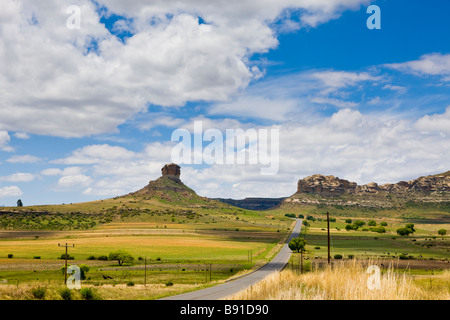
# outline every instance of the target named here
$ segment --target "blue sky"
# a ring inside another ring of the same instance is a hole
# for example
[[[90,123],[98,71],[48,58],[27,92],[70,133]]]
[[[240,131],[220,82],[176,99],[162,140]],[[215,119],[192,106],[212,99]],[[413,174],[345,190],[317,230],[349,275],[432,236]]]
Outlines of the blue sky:
[[[450,170],[450,25],[448,1],[410,1],[320,0],[310,4],[305,1],[238,1],[234,6],[222,0],[212,5],[202,0],[189,0],[181,4],[169,1],[136,1],[128,5],[123,1],[48,1],[44,3],[7,0],[0,16],[0,66],[0,205],[14,205],[20,197],[25,205],[81,202],[122,195],[140,188],[159,176],[161,167],[170,162],[174,143],[170,138],[175,129],[193,130],[194,121],[202,121],[204,129],[234,129],[279,130],[279,170],[275,176],[260,175],[261,164],[207,165],[182,164],[182,180],[203,196],[241,198],[255,196],[275,197],[288,196],[295,192],[298,179],[317,173],[333,175],[363,184],[369,182],[390,183]],[[381,8],[381,31],[366,28],[367,7],[372,4]],[[74,4],[80,7],[80,29],[67,28],[68,7]]]

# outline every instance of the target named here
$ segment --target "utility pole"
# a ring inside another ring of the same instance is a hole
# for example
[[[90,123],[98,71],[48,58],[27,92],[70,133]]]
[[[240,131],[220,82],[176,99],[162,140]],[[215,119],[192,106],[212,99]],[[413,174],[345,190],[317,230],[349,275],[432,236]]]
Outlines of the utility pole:
[[[210,270],[210,283],[212,281],[212,277],[211,279],[212,273],[212,265],[210,262],[209,272]]]
[[[58,242],[58,247],[65,247],[65,263],[64,278],[65,278],[64,282],[66,285],[67,281],[67,267],[68,251],[68,247],[75,247],[73,243],[73,245],[68,245],[67,243],[64,245],[60,245]]]
[[[303,273],[303,250],[302,248],[300,254],[301,252],[301,258],[300,271],[302,275]]]
[[[329,216],[329,212],[327,212],[327,230],[328,246],[328,262],[329,266],[331,262],[330,245],[330,231]]]

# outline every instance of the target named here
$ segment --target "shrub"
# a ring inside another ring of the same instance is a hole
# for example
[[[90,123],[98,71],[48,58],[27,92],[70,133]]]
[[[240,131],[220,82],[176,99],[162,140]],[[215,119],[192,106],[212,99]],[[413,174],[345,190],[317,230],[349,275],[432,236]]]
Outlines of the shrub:
[[[298,217],[300,219],[304,219],[304,215],[303,214],[299,214]]]
[[[169,281],[164,285],[169,286],[173,286],[173,282],[171,281]]]
[[[350,259],[354,259],[354,255],[353,254],[349,254],[348,257]]]
[[[13,254],[8,254],[7,257],[11,259],[12,257],[13,259]]]
[[[95,294],[93,289],[91,288],[83,288],[80,290],[80,294],[82,298],[82,299],[87,300],[95,300],[96,295]]]
[[[372,226],[372,227],[377,225],[376,222],[377,221],[371,220],[368,222],[368,226]]]
[[[365,225],[366,223],[364,221],[358,220],[354,222],[354,226],[355,225],[359,227],[361,227]]]
[[[352,219],[347,219],[346,218],[345,223],[350,224],[352,223]]]
[[[287,213],[286,215],[285,213],[285,216],[291,218],[295,218],[296,217],[295,214],[291,213]]]
[[[329,218],[329,221],[332,222],[336,222],[336,218]]]
[[[85,280],[86,278],[86,274],[90,269],[87,265],[83,264],[82,264],[79,266],[80,270],[80,274],[81,272],[80,276],[81,280]]]
[[[130,287],[135,285],[136,284],[132,281],[128,281],[126,285]]]
[[[41,259],[41,256],[34,256],[33,259]]]
[[[308,215],[306,219],[314,222],[315,221],[317,220],[311,215]]]
[[[410,236],[408,235],[414,232],[411,229],[407,228],[400,228],[396,230],[397,234],[401,236]]]
[[[75,258],[69,254],[67,254],[67,260],[74,260]],[[65,260],[66,258],[66,254],[62,254],[58,259]]]
[[[341,259],[344,257],[340,254],[335,254],[334,257],[334,259]]]
[[[445,236],[447,233],[446,229],[440,229],[439,231],[438,229],[438,234],[442,236]]]
[[[366,232],[370,231],[369,230],[368,228],[364,228],[362,229],[361,230],[361,231]]]
[[[37,299],[41,300],[45,298],[46,290],[46,288],[44,287],[42,287],[38,286],[40,287],[35,287],[31,289],[31,292],[34,298]]]
[[[384,227],[386,227],[388,225],[387,222],[381,222],[380,225]]]
[[[348,224],[345,229],[348,231],[354,230],[354,231],[358,230],[359,227],[355,224]]]
[[[309,221],[303,220],[302,224],[306,227],[309,227],[311,225],[307,222]]]
[[[70,289],[66,288],[65,288],[61,290],[60,291],[59,293],[61,297],[63,300],[72,300],[72,291]]]
[[[407,223],[405,227],[411,230],[412,232],[412,233],[416,231],[414,228],[414,224],[410,223],[408,225]]]
[[[316,246],[315,248],[316,250],[320,250],[322,248],[320,246]]]
[[[384,227],[380,226],[378,227],[374,227],[370,228],[370,231],[380,233],[385,233],[386,231],[386,229]]]
[[[88,257],[87,260],[96,260],[96,257],[92,255]]]
[[[99,256],[97,259],[103,261],[107,261],[108,259],[108,257],[104,255]]]

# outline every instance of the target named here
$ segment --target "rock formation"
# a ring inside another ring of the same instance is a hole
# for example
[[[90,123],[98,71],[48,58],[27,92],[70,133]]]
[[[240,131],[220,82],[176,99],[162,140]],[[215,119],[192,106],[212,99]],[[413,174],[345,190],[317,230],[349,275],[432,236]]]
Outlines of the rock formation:
[[[197,196],[195,192],[184,184],[180,179],[181,169],[179,165],[171,163],[172,164],[166,164],[161,170],[162,176],[155,180],[150,181],[148,185],[141,189],[126,196],[137,196],[152,197],[156,195],[164,199],[168,199],[172,197],[176,194],[176,198],[183,197],[187,198],[191,198]]]
[[[174,180],[180,180],[181,170],[180,166],[176,164],[170,163],[172,164],[167,164],[161,169],[163,178],[164,177],[167,177]]]
[[[375,194],[381,191],[389,193],[406,193],[415,191],[422,192],[450,192],[450,174],[448,171],[447,173],[440,175],[422,177],[408,182],[402,181],[395,184],[385,184],[380,186],[376,183],[370,183],[366,185],[358,185],[354,182],[350,182],[333,176],[315,175],[299,180],[298,183],[297,193],[307,193],[325,196],[340,196],[344,194],[354,194],[359,195],[367,193],[371,193]]]

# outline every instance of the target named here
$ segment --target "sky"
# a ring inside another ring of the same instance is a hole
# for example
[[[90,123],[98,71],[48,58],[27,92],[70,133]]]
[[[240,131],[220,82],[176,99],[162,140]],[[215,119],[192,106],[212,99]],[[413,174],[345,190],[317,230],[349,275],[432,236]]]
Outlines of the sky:
[[[192,157],[205,151],[212,140],[205,139],[207,132],[222,133],[226,144],[228,129],[269,133],[271,160],[277,159],[276,171],[263,175],[261,169],[268,165],[257,148],[257,162],[207,161],[181,163],[181,180],[202,196],[241,199],[247,197],[285,197],[295,193],[298,180],[314,174],[332,175],[362,184],[371,182],[392,183],[450,170],[450,18],[450,2],[445,0],[417,1],[395,0],[221,0],[155,1],[83,0],[3,0],[0,15],[0,206],[14,206],[19,198],[27,205],[74,203],[120,196],[139,189],[160,176],[163,165],[174,161],[173,149],[190,143],[172,139],[175,131],[192,133]],[[373,4],[379,8],[380,29],[369,29],[367,23],[375,12],[366,10]],[[264,140],[259,135],[235,152],[250,156],[252,143],[260,145]],[[203,127],[199,133],[194,130],[199,123]],[[199,138],[204,140],[200,146],[194,143]]]

